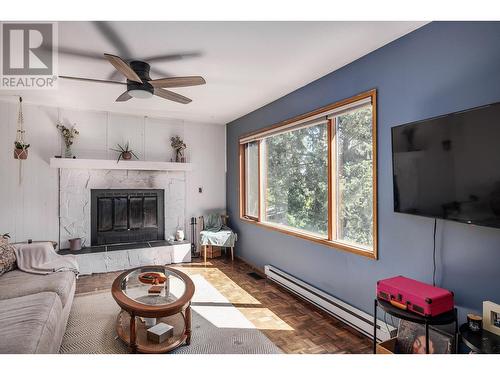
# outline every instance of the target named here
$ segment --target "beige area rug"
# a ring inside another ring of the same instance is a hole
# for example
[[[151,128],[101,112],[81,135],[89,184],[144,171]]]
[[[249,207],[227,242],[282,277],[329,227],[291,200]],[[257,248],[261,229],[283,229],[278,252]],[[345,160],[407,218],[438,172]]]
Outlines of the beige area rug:
[[[192,308],[192,337],[190,346],[183,345],[170,353],[179,354],[268,354],[283,353],[237,309],[223,296],[201,275],[191,275],[196,287]],[[71,354],[113,354],[128,353],[128,348],[117,336],[115,330],[116,318],[120,310],[118,306],[112,297],[110,290],[88,294],[76,295],[74,301],[61,347],[60,353]]]

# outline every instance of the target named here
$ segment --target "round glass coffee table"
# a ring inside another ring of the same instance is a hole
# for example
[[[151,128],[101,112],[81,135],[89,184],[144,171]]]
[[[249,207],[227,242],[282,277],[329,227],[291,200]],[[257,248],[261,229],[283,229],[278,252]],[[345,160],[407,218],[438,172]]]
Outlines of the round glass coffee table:
[[[152,353],[166,353],[185,343],[189,346],[191,337],[191,302],[195,289],[193,282],[187,275],[177,270],[164,266],[144,266],[125,271],[116,278],[112,286],[112,296],[122,309],[117,318],[116,327],[117,333],[121,340],[128,344],[131,352]],[[165,341],[158,343],[148,340],[147,329],[161,322],[165,323],[173,327],[173,334]],[[143,282],[138,279],[146,273],[161,273],[167,278],[163,283],[155,285],[157,293],[153,293],[150,289],[153,285],[142,278]]]

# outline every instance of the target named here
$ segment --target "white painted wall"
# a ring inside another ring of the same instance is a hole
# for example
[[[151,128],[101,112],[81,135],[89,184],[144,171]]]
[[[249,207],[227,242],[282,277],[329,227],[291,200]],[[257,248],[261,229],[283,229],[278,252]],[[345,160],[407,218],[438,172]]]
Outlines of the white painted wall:
[[[170,146],[170,136],[177,135],[183,137],[188,147],[186,154],[189,161],[195,163],[194,171],[186,172],[186,235],[190,233],[189,218],[214,210],[225,210],[225,127],[217,124],[197,123],[176,119],[154,118],[99,111],[79,110],[41,106],[30,104],[23,106],[26,132],[26,141],[31,144],[28,160],[22,162],[23,180],[20,186],[18,181],[19,161],[13,158],[13,144],[16,134],[18,103],[10,100],[0,100],[0,233],[9,232],[13,241],[36,240],[58,240],[58,170],[49,168],[49,158],[62,153],[62,142],[55,124],[59,118],[66,126],[75,123],[80,133],[73,147],[74,154],[79,158],[113,159],[118,155],[109,149],[115,147],[117,142],[124,143],[129,140],[132,149],[143,160],[168,161],[175,156]],[[199,186],[203,189],[203,193],[198,193]]]

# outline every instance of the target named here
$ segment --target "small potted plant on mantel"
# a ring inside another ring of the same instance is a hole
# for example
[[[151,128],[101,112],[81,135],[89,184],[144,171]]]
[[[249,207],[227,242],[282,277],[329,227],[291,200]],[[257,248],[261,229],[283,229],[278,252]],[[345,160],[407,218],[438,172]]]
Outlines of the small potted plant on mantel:
[[[117,164],[121,159],[126,160],[131,160],[133,156],[137,159],[139,159],[132,149],[130,149],[129,142],[127,142],[125,146],[123,146],[119,144],[117,144],[118,149],[110,149],[112,150],[119,153]]]
[[[74,143],[74,139],[79,135],[79,131],[75,128],[76,124],[75,124],[71,127],[67,127],[61,123],[59,121],[56,125],[57,129],[59,129],[64,140],[65,146],[64,158],[75,158],[72,153],[71,147]]]
[[[171,137],[171,147],[174,149],[175,153],[175,161],[178,162],[185,162],[184,151],[187,147],[187,146],[184,142],[180,137],[181,136],[174,136],[176,137]]]
[[[14,159],[26,160],[28,156],[28,149],[30,146],[30,144],[25,143],[22,141],[17,141],[13,143],[15,144],[14,154]]]

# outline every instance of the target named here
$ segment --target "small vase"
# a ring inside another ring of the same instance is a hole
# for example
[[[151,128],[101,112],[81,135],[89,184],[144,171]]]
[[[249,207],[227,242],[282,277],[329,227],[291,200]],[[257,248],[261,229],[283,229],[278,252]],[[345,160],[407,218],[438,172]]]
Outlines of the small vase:
[[[176,162],[182,162],[183,157],[183,153],[182,150],[177,150],[176,153]]]
[[[157,322],[156,318],[151,318],[143,317],[146,328],[154,327],[153,326],[157,324],[155,323]]]
[[[67,158],[72,158],[72,156],[71,145],[66,145],[65,148],[64,157]]]

